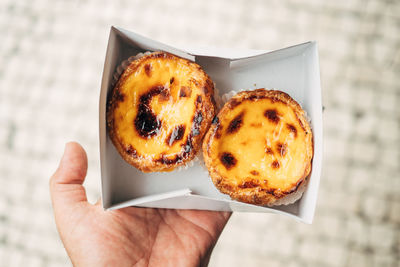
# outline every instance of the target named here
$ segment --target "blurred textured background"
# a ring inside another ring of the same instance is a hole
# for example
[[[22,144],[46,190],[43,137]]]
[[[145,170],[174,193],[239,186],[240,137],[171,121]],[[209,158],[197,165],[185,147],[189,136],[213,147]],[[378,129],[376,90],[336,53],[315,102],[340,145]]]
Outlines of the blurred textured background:
[[[309,40],[317,40],[319,45],[324,110],[324,164],[316,216],[313,225],[306,225],[278,215],[235,213],[222,235],[213,253],[210,266],[386,266],[391,267],[400,266],[400,17],[400,2],[385,0],[347,0],[335,1],[301,0],[251,1],[242,0],[220,1],[186,1],[182,0],[158,1],[103,1],[0,0],[0,266],[71,266],[56,232],[48,192],[48,179],[56,167],[66,141],[77,140],[87,149],[89,160],[89,170],[86,184],[90,201],[95,201],[100,195],[99,151],[98,146],[98,101],[102,70],[110,26],[117,25],[169,44],[178,46],[197,45],[260,49],[276,49]]]

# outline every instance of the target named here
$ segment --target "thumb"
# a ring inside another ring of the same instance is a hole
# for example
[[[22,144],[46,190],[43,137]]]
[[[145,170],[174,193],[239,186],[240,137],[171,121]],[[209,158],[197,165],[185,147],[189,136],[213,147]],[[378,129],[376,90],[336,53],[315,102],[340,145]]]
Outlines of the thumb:
[[[50,193],[56,218],[57,220],[57,215],[66,211],[66,209],[72,208],[76,204],[87,201],[86,193],[84,188],[82,185],[85,179],[87,168],[87,158],[86,153],[82,147],[77,143],[71,142],[66,144],[64,152],[58,168],[51,178],[50,181]]]

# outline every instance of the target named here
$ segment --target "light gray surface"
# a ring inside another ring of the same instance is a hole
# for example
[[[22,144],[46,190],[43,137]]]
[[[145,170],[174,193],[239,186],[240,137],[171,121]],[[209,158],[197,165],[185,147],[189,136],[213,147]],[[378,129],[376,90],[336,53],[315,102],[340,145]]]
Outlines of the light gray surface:
[[[95,201],[100,194],[97,107],[101,75],[110,25],[114,24],[175,46],[192,44],[259,49],[274,49],[309,40],[317,40],[319,44],[323,91],[325,144],[323,174],[315,220],[311,226],[298,223],[289,218],[266,214],[234,214],[213,253],[210,266],[399,266],[400,258],[400,139],[400,75],[400,5],[398,1],[347,0],[339,1],[174,1],[22,1],[0,0],[0,266],[69,266],[69,262],[56,233],[49,200],[48,179],[55,168],[67,140],[79,140],[86,149],[89,157],[89,170],[86,184],[90,200]]]

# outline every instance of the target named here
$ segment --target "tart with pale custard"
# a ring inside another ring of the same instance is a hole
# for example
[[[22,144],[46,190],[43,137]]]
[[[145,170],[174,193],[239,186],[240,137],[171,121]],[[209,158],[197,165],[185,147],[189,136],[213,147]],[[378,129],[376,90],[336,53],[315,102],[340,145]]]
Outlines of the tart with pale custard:
[[[109,136],[122,158],[129,163],[144,172],[169,171],[192,160],[200,148],[202,139],[210,125],[215,113],[213,94],[214,94],[214,86],[212,81],[199,65],[186,59],[164,52],[154,52],[135,60],[125,69],[114,88],[109,95],[107,109],[107,125]]]
[[[261,89],[251,91],[243,91],[231,98],[223,107],[215,118],[203,141],[203,156],[213,182],[222,193],[229,195],[232,199],[256,205],[271,205],[290,204],[300,198],[306,186],[307,180],[310,173],[313,155],[313,140],[311,128],[300,105],[287,94],[281,91]]]

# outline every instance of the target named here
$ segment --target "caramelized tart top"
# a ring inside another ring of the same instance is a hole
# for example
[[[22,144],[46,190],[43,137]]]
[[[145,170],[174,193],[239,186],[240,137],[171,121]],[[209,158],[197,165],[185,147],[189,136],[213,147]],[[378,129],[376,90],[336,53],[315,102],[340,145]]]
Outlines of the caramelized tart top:
[[[223,192],[229,194],[234,198],[257,204],[268,204],[272,201],[280,198],[295,191],[310,173],[313,153],[313,145],[311,129],[299,104],[285,93],[273,90],[258,89],[253,91],[245,91],[238,94],[226,103],[214,120],[205,138],[203,145],[204,158],[214,183]],[[251,192],[257,192],[257,199],[251,197]],[[269,195],[263,199],[263,193]]]
[[[214,88],[211,80],[199,65],[185,59],[163,52],[155,52],[132,62],[121,76],[110,98],[107,117],[110,136],[118,150],[125,160],[143,171],[167,171],[192,159],[199,148],[201,140],[214,115],[213,92]]]

